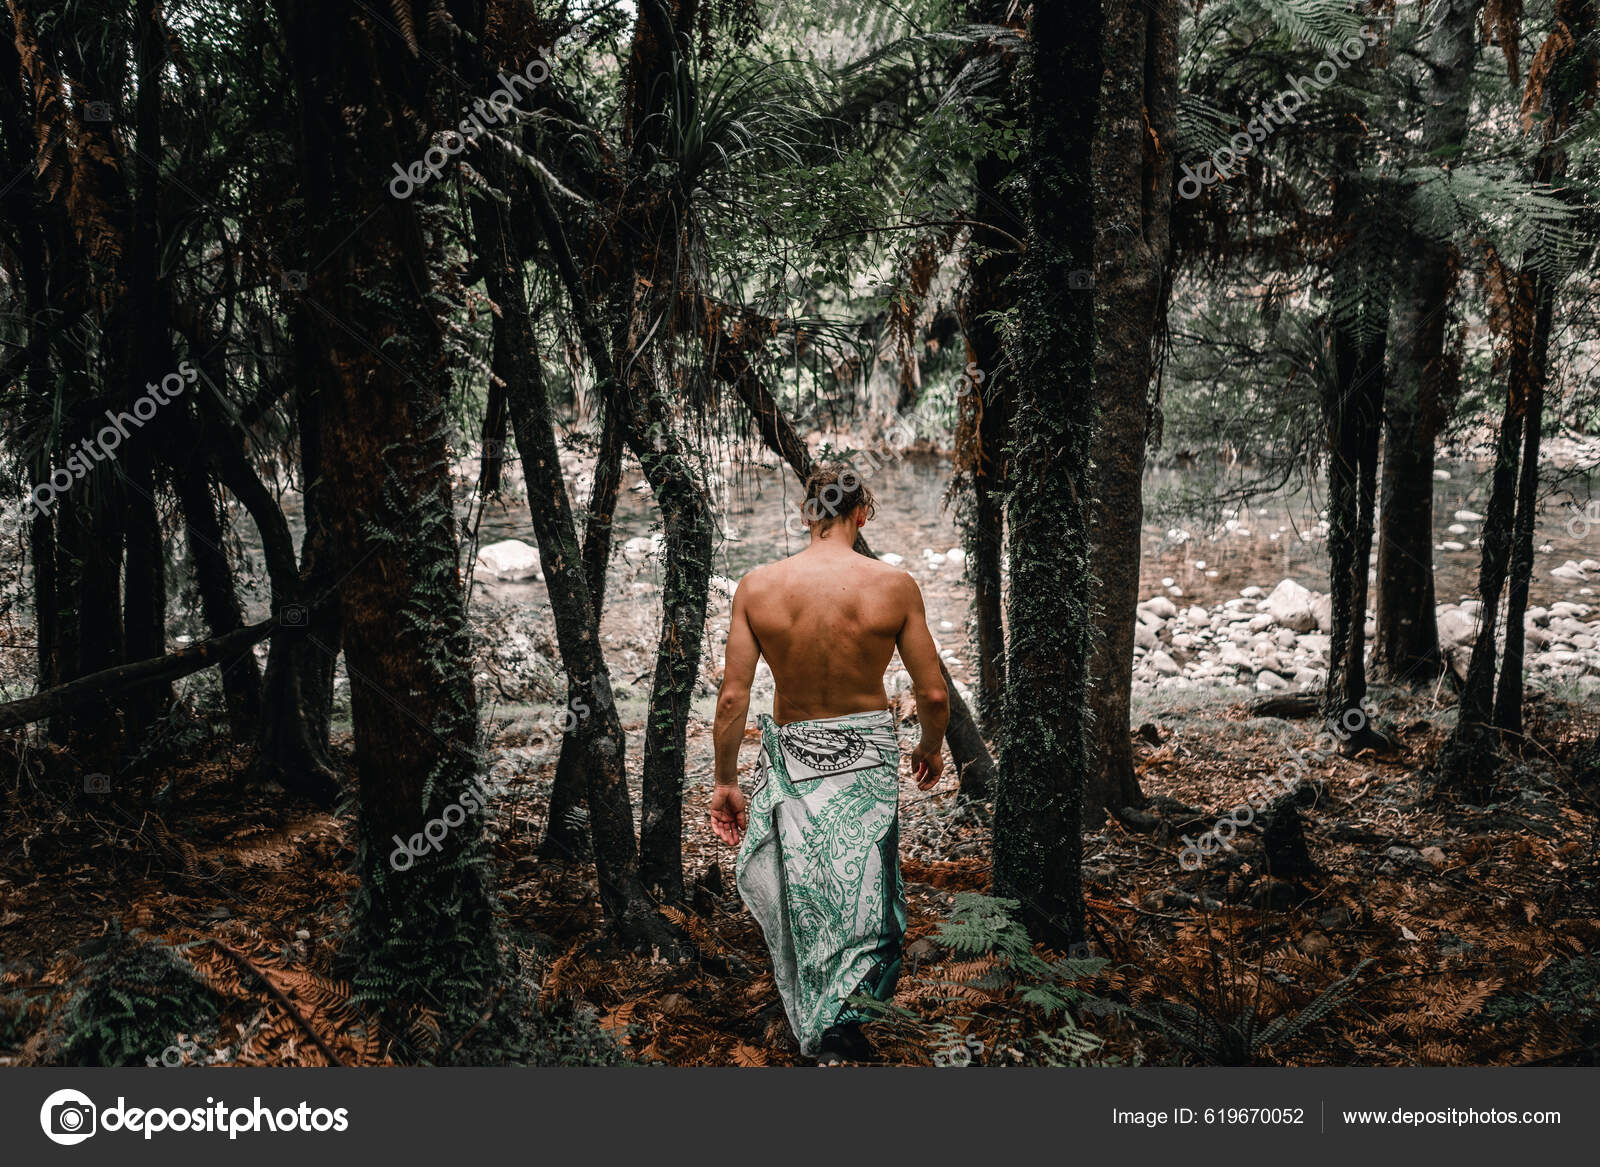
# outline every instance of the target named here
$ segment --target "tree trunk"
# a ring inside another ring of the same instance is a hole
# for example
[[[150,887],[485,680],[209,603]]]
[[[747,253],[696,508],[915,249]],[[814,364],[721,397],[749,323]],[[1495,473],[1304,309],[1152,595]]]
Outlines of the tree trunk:
[[[605,409],[582,549],[583,565],[597,629],[601,626],[615,510],[620,493],[623,442],[621,428],[612,409]],[[564,733],[551,795],[541,854],[552,858],[571,858],[580,854],[585,835],[579,810],[585,787],[582,738],[576,726]],[[578,698],[578,690],[569,684],[568,707]]]
[[[1365,632],[1376,487],[1377,457],[1382,420],[1387,312],[1377,307],[1367,335],[1357,336],[1345,325],[1334,324],[1335,378],[1332,397],[1325,403],[1328,434],[1330,601],[1332,622],[1328,672],[1323,703],[1324,721],[1347,732],[1346,747],[1353,751],[1371,742],[1372,734],[1362,710],[1366,695]]]
[[[445,28],[414,0],[404,0],[409,26],[427,31],[430,52],[424,57],[394,50],[391,31],[361,9],[302,0],[281,0],[280,9],[303,114],[302,185],[310,231],[304,338],[321,362],[317,409],[330,533],[339,585],[342,643],[349,676],[359,794],[361,891],[353,910],[357,988],[375,999],[391,1024],[414,1019],[425,1005],[436,1019],[428,1028],[446,1038],[473,1029],[501,974],[482,820],[476,701],[449,476],[447,394],[450,370],[431,290],[442,280],[443,225],[435,187],[398,199],[372,177],[424,154],[436,129],[429,110],[460,107],[460,95],[432,91],[444,82],[431,60],[451,55]],[[416,1052],[424,1060],[444,1052],[431,1044]]]
[[[554,424],[532,328],[520,264],[510,249],[503,208],[478,197],[472,207],[488,292],[501,310],[494,322],[495,370],[507,383],[510,417],[522,463],[532,519],[577,724],[574,731],[582,753],[576,764],[585,778],[591,835],[602,903],[614,927],[630,943],[678,952],[677,939],[650,902],[641,879],[626,772],[626,745],[601,644],[598,617],[555,442]],[[546,237],[566,285],[601,386],[612,382],[612,369],[604,345],[592,344],[596,337],[565,237],[541,184],[533,182],[532,194]],[[486,175],[493,183],[505,173],[502,159],[485,158]]]
[[[1336,258],[1333,273],[1333,304],[1350,306],[1346,315],[1336,309],[1329,322],[1332,371],[1323,399],[1328,473],[1329,563],[1331,617],[1329,666],[1322,704],[1325,723],[1352,754],[1375,741],[1362,707],[1366,696],[1365,631],[1375,500],[1377,463],[1385,393],[1385,357],[1389,320],[1389,293],[1379,273],[1360,263]],[[1360,124],[1349,125],[1335,151],[1342,173],[1334,193],[1334,214],[1340,229],[1351,237],[1359,230],[1362,217],[1370,212],[1370,193],[1359,179],[1360,160],[1367,147]],[[1379,290],[1362,291],[1369,283]]]
[[[1482,549],[1478,589],[1481,606],[1478,631],[1458,706],[1457,724],[1439,753],[1438,768],[1443,784],[1477,798],[1487,793],[1501,756],[1491,722],[1495,675],[1497,614],[1511,553],[1520,438],[1527,404],[1525,381],[1516,373],[1517,359],[1513,354],[1504,413],[1499,430],[1490,498],[1482,531]]]
[[[1534,534],[1540,473],[1539,468],[1546,363],[1554,309],[1554,291],[1548,281],[1534,272],[1524,277],[1529,282],[1533,330],[1523,375],[1527,382],[1522,454],[1513,531],[1505,623],[1505,642],[1494,712],[1494,723],[1501,732],[1521,736],[1524,677],[1525,621],[1534,557]]]
[[[1081,810],[1087,768],[1089,631],[1092,615],[1088,501],[1077,486],[1087,469],[1094,397],[1095,323],[1091,272],[1096,239],[1092,158],[1100,107],[1103,4],[1086,0],[1075,5],[1035,5],[1030,21],[1027,203],[1029,239],[1020,288],[1012,475],[1007,517],[1011,540],[1007,677],[999,788],[995,803],[993,880],[996,894],[1015,898],[1034,937],[1058,946],[1082,939]]]
[[[1427,682],[1443,667],[1437,633],[1433,563],[1433,512],[1435,440],[1459,392],[1459,355],[1450,350],[1451,323],[1448,308],[1455,281],[1455,254],[1449,245],[1421,235],[1397,259],[1397,284],[1388,391],[1385,409],[1373,669],[1376,674],[1400,683]],[[1421,151],[1447,161],[1457,157],[1465,141],[1478,39],[1475,26],[1484,0],[1443,0],[1425,9],[1432,16],[1426,44],[1431,69],[1423,98]]]
[[[161,137],[161,78],[167,46],[149,5],[136,5],[133,12],[138,83],[134,106],[136,148],[129,160],[132,188],[125,302],[114,312],[107,328],[126,360],[122,385],[123,408],[130,408],[173,371],[171,339],[160,287],[157,209],[159,179],[158,161],[164,153]],[[119,454],[123,523],[126,536],[124,619],[127,655],[132,660],[152,659],[165,653],[167,601],[165,544],[157,503],[157,464],[168,421],[161,409],[142,427],[131,433]],[[124,706],[130,732],[137,735],[165,712],[172,700],[171,686],[164,682],[125,695]]]
[[[999,316],[1014,303],[1014,278],[1020,259],[1016,239],[1024,231],[1023,216],[1006,186],[1015,164],[990,150],[975,165],[971,217],[974,221],[965,253],[966,277],[957,302],[969,365],[969,392],[959,397],[956,442],[959,493],[956,513],[965,552],[965,574],[974,591],[971,608],[976,655],[978,719],[986,734],[999,731],[1004,685],[1004,641],[1002,564],[1004,545],[1004,452],[1008,437],[1010,375]],[[1018,113],[1013,53],[993,45],[986,50],[999,58],[1000,72],[992,98],[996,112],[991,124],[1014,121]],[[1005,24],[1009,7],[1005,0],[976,0],[967,7],[974,23]]]
[[[220,636],[243,626],[245,620],[224,546],[224,531],[208,473],[203,466],[188,465],[175,468],[175,478],[202,610],[212,636]],[[261,711],[261,671],[253,653],[245,651],[221,666],[221,679],[231,735],[237,741],[250,741],[258,728]]]
[[[1101,119],[1095,149],[1098,200],[1096,286],[1097,309],[1095,391],[1098,419],[1094,439],[1091,569],[1094,579],[1095,629],[1089,687],[1092,721],[1084,811],[1085,825],[1099,825],[1107,812],[1124,819],[1145,801],[1134,771],[1130,731],[1131,689],[1143,529],[1142,479],[1151,418],[1150,390],[1165,316],[1170,258],[1170,218],[1177,94],[1177,0],[1159,0],[1151,5],[1113,8],[1106,15]]]

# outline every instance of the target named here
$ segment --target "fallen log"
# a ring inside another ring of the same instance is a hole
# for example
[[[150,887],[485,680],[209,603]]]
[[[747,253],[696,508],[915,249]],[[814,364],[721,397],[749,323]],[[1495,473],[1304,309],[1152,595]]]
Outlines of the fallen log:
[[[118,666],[88,675],[29,697],[0,705],[0,731],[12,729],[96,703],[120,692],[154,681],[173,680],[226,662],[273,634],[275,622],[269,619],[189,646],[174,653]]]
[[[787,463],[803,484],[809,477],[815,465],[810,453],[746,356],[735,348],[723,352],[719,372],[733,383],[740,398],[754,418],[765,444]],[[980,801],[993,796],[996,767],[974,717],[955,685],[942,659],[940,665],[949,699],[951,714],[945,735],[959,778],[959,795],[963,800]],[[861,554],[876,557],[859,533],[854,549]]]

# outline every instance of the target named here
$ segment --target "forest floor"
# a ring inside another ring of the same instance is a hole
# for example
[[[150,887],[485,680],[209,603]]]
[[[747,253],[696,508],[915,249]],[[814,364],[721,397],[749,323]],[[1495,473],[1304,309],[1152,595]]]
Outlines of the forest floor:
[[[953,777],[927,795],[903,779],[901,848],[908,903],[907,966],[895,1001],[906,1014],[877,1027],[879,1049],[890,1063],[1061,1061],[1126,1064],[1213,1060],[1332,1065],[1593,1063],[1600,1048],[1600,764],[1581,748],[1600,734],[1600,710],[1534,700],[1524,753],[1491,806],[1474,806],[1430,792],[1424,772],[1448,729],[1448,712],[1426,697],[1379,693],[1380,710],[1403,744],[1392,756],[1319,754],[1312,723],[1251,716],[1244,705],[1209,699],[1142,706],[1137,771],[1160,825],[1134,833],[1113,822],[1084,836],[1084,867],[1092,949],[1106,964],[1077,981],[1076,1023],[1094,1039],[1059,1042],[1065,1018],[1047,1019],[994,960],[949,948],[940,937],[958,894],[987,888],[988,828],[956,812]],[[392,1062],[340,979],[349,901],[356,888],[354,813],[325,813],[242,783],[243,754],[198,743],[139,789],[86,795],[75,760],[52,750],[10,757],[0,861],[0,1065],[53,1062],[89,961],[116,927],[179,947],[216,999],[221,1024],[144,1055],[155,1062],[267,1065]],[[489,828],[508,941],[508,976],[525,977],[550,1016],[596,1021],[635,1060],[684,1065],[789,1065],[803,1062],[776,997],[761,936],[731,888],[731,854],[707,829],[708,787],[692,782],[685,808],[688,903],[669,911],[707,958],[692,966],[625,954],[606,935],[590,864],[541,861],[536,855],[554,765],[549,716],[527,706],[503,714],[498,748],[541,754],[490,808]],[[1287,878],[1267,872],[1258,827],[1186,870],[1183,836],[1199,840],[1231,806],[1258,803],[1268,778],[1289,763],[1303,779],[1299,817],[1314,869]],[[704,717],[695,717],[690,773],[707,773],[711,743]],[[636,776],[643,709],[625,708]]]

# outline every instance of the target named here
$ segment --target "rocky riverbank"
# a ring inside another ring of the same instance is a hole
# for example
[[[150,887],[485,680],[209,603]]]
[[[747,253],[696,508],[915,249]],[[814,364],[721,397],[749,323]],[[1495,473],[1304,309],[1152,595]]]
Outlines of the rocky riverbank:
[[[1283,579],[1270,593],[1258,586],[1245,587],[1237,597],[1212,606],[1181,606],[1168,596],[1154,596],[1139,603],[1133,690],[1141,694],[1210,688],[1248,687],[1260,692],[1316,688],[1326,680],[1331,627],[1331,605],[1328,595],[1307,589],[1293,579]],[[1570,683],[1583,698],[1600,693],[1600,610],[1588,603],[1562,601],[1528,609],[1524,621],[1529,682],[1545,689]],[[1480,601],[1470,600],[1436,606],[1441,648],[1452,670],[1462,679],[1480,630]],[[1575,583],[1600,582],[1600,561],[1586,560],[1564,564],[1550,573]],[[1373,615],[1367,613],[1366,636],[1373,636]]]

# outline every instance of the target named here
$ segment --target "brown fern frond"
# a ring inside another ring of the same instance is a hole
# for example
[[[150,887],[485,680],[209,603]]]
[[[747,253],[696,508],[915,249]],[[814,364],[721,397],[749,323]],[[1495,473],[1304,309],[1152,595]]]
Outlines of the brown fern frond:
[[[1506,61],[1512,84],[1517,84],[1519,79],[1519,64],[1518,41],[1523,10],[1523,0],[1487,0],[1481,16],[1483,44],[1498,43]]]
[[[401,34],[414,58],[420,55],[420,46],[416,33],[415,20],[411,5],[411,0],[391,0],[391,7]]]

